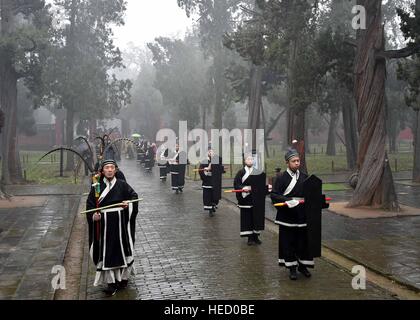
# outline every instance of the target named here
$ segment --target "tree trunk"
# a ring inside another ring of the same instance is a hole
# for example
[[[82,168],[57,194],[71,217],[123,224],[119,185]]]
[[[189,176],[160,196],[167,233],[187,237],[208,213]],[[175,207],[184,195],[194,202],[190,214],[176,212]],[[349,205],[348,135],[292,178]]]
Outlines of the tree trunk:
[[[305,156],[305,112],[306,106],[299,105],[295,101],[299,99],[298,87],[297,89],[295,82],[299,72],[300,72],[299,61],[299,53],[300,49],[299,34],[302,30],[294,30],[295,33],[292,38],[289,44],[289,57],[287,69],[288,79],[287,89],[288,103],[290,107],[288,111],[287,136],[287,144],[291,145],[293,140],[297,140],[298,142],[301,161],[301,171],[306,173],[307,171]]]
[[[249,109],[248,118],[248,128],[252,130],[252,148],[256,150],[256,130],[260,128],[261,120],[261,116],[262,100],[261,91],[262,71],[262,67],[254,65],[251,69],[251,78],[249,92],[250,92],[248,102]]]
[[[289,121],[291,114],[290,107],[290,105],[286,111],[286,120],[285,124],[286,124],[283,128],[283,136],[284,138],[282,144],[282,150],[285,151],[290,147],[291,143],[291,141],[289,141],[289,132],[290,130],[289,125]]]
[[[13,65],[13,60],[10,52],[4,47],[0,51],[0,106],[2,109],[4,117],[4,126],[2,129],[2,177],[1,184],[8,184],[22,182],[22,174],[19,170],[20,166],[20,161],[17,149],[17,87],[18,75]],[[12,1],[2,1],[0,11],[1,14],[0,25],[1,36],[6,37],[10,36],[10,31],[12,28],[12,20],[13,14],[11,10],[12,6]]]
[[[264,130],[264,142],[265,154],[268,159],[270,156],[268,145],[268,140],[269,136],[267,132],[267,124],[265,116],[264,107],[262,103],[261,104],[261,111],[262,123],[262,127]]]
[[[336,134],[337,124],[339,116],[338,112],[331,112],[330,117],[327,146],[326,154],[329,156],[335,156],[336,154]]]
[[[14,70],[7,61],[2,60],[0,63],[0,101],[5,117],[4,127],[2,131],[2,182],[5,184],[10,184],[22,182],[22,173],[18,171],[20,160],[18,157],[17,144],[17,76]]]
[[[68,67],[71,70],[77,62],[75,61],[76,55],[76,30],[76,21],[78,0],[72,0],[70,4],[70,15],[69,19],[70,23],[69,28],[69,32],[67,38],[67,43],[69,54],[73,61]],[[75,113],[74,96],[70,95],[65,103],[66,112],[66,143],[68,148],[72,147],[74,140],[74,119]],[[72,152],[67,152],[67,158],[66,171],[70,171],[74,170],[74,156]]]
[[[416,119],[415,123],[416,123],[415,127],[416,129],[414,135],[414,155],[413,176],[413,181],[416,182],[420,182],[420,106],[418,106],[415,110]],[[419,19],[420,17],[420,0],[416,0],[416,18]]]
[[[294,140],[298,141],[298,149],[300,156],[301,164],[300,171],[307,173],[307,169],[305,155],[305,143],[306,145],[305,136],[305,108],[296,106],[292,108],[291,107],[290,111],[288,127],[288,141],[292,142]]]
[[[74,113],[72,109],[73,108],[67,108],[66,125],[66,143],[69,148],[73,146],[74,140]],[[66,171],[70,171],[74,170],[74,156],[72,152],[67,152],[67,158]]]
[[[388,137],[389,147],[390,153],[396,154],[395,153],[397,152],[396,147],[396,143],[398,132],[398,123],[397,118],[393,109],[389,107],[388,99],[387,99],[385,95],[386,120],[387,131]]]
[[[358,125],[360,136],[357,161],[357,166],[359,175],[357,185],[348,206],[352,207],[365,206],[379,207],[388,210],[397,211],[399,207],[394,187],[392,175],[389,168],[389,162],[385,150],[386,133],[385,114],[385,95],[386,61],[376,56],[378,50],[384,50],[384,31],[382,23],[381,0],[364,0],[357,3],[366,7],[367,17],[367,30],[358,30],[357,37],[357,50],[355,64],[355,95],[358,111]]]
[[[413,181],[415,182],[419,182],[420,184],[420,109],[415,109],[416,119],[416,128],[414,136],[414,142],[413,140],[414,146],[414,155],[413,174]]]
[[[216,54],[214,59],[215,75],[214,73],[215,89],[215,99],[214,114],[214,118],[213,125],[215,129],[222,129],[223,123],[222,118],[223,120],[223,88],[224,84],[223,83],[224,79],[223,70],[223,59],[222,55],[224,55],[221,48]]]
[[[129,120],[125,119],[121,119],[122,123],[122,129],[121,131],[122,137],[129,137],[130,139],[130,127]],[[89,130],[92,134],[92,120],[90,120],[89,123]]]
[[[311,153],[310,149],[309,132],[308,126],[305,125],[305,131],[304,135],[305,139],[304,137],[305,145],[304,143],[305,149],[305,155]],[[307,118],[306,121],[308,120]]]
[[[352,171],[356,168],[357,154],[357,134],[356,127],[354,102],[352,98],[346,99],[346,96],[342,101],[342,113],[344,128],[345,144],[346,150],[347,168]]]
[[[205,130],[206,130],[206,109],[207,109],[204,103],[202,106],[202,129]]]
[[[397,152],[396,145],[397,135],[394,133],[397,131],[391,131],[389,134],[388,138],[389,142],[389,149],[391,154],[395,154]]]

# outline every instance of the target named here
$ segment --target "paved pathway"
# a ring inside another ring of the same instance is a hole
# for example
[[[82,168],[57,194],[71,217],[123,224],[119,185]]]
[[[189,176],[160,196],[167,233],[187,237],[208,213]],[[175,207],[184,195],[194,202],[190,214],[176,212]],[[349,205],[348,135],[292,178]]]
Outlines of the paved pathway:
[[[288,273],[277,265],[277,254],[278,238],[276,234],[267,230],[262,234],[262,246],[247,246],[246,241],[239,237],[239,210],[227,201],[222,202],[216,216],[211,218],[202,211],[202,194],[197,183],[188,180],[184,193],[177,195],[170,190],[170,180],[165,183],[160,182],[156,172],[147,174],[133,162],[125,161],[120,165],[134,189],[144,197],[137,221],[137,231],[135,248],[137,257],[136,263],[137,273],[127,290],[118,293],[113,299],[388,299],[392,298],[388,293],[369,283],[366,290],[362,291],[353,290],[351,286],[352,275],[334,266],[322,259],[317,259],[312,279],[299,278],[295,283],[288,279]],[[87,299],[105,299],[101,289],[92,287],[94,270],[91,264],[87,283]]]
[[[0,299],[53,299],[54,291],[51,285],[51,281],[54,275],[50,272],[55,265],[62,265],[74,217],[79,205],[80,195],[75,195],[75,186],[62,186],[54,188],[50,187],[32,186],[33,187],[18,188],[14,191],[21,191],[20,194],[33,195],[26,197],[27,201],[33,201],[37,206],[6,209],[0,209]],[[50,195],[59,192],[67,194],[68,195]],[[78,192],[82,189],[78,186]]]

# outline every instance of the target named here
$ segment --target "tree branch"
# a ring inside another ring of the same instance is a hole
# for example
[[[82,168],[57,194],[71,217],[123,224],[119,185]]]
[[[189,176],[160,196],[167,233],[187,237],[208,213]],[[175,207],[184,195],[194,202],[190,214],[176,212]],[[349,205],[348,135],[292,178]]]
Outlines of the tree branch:
[[[357,47],[357,44],[355,39],[345,39],[344,42],[345,44],[355,47]]]
[[[376,57],[378,58],[391,59],[405,58],[417,53],[420,53],[420,44],[419,44],[412,46],[408,46],[402,49],[396,50],[381,51],[376,53]]]

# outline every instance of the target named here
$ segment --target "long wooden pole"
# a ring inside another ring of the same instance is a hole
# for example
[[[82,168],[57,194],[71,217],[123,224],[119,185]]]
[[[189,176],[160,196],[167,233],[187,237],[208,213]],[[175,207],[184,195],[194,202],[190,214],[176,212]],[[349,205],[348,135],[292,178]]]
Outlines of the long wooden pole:
[[[126,204],[138,202],[143,201],[143,199],[134,199],[136,200],[125,201],[125,203],[121,202],[122,203],[117,203],[115,204],[102,207],[100,207],[93,209],[88,210],[80,212],[80,214],[85,214],[93,212],[97,212],[105,209],[112,208],[116,207],[123,206]]]

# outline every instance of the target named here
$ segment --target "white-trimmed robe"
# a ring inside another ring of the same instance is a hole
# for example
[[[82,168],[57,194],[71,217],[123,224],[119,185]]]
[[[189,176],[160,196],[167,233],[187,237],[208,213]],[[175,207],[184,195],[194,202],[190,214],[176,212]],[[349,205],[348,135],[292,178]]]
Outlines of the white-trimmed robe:
[[[314,261],[309,249],[308,242],[306,217],[304,204],[300,204],[295,207],[291,208],[287,206],[277,207],[277,213],[275,223],[279,225],[279,248],[278,261],[279,265],[288,268],[296,267],[299,265],[303,265],[309,268],[314,268]],[[303,190],[304,182],[307,178],[307,175],[298,171],[294,173],[289,169],[276,179],[271,196],[273,203],[283,202],[291,200],[303,200]]]
[[[86,214],[89,227],[89,249],[90,255],[96,267],[96,273],[94,285],[114,283],[124,280],[128,280],[130,274],[134,273],[134,254],[135,232],[135,222],[138,211],[138,203],[130,203],[127,209],[120,207],[113,208],[101,211],[100,232],[99,241],[97,237],[97,226],[98,222],[93,222],[93,213]],[[102,207],[121,202],[125,200],[134,200],[138,198],[137,193],[124,181],[115,178],[110,183],[107,179],[103,178],[100,182],[101,189],[99,206]],[[93,185],[87,201],[87,210],[96,208],[95,191]]]
[[[253,235],[260,235],[265,228],[265,211],[260,208],[260,210],[254,207],[254,201],[253,196],[256,196],[252,192],[248,193],[236,193],[236,197],[238,201],[238,206],[240,209],[240,237],[249,237]],[[234,189],[240,190],[247,186],[253,188],[251,176],[263,173],[257,169],[253,167],[249,168],[245,166],[243,169],[239,170],[234,179]],[[265,198],[265,194],[263,195],[259,195]]]
[[[182,191],[184,189],[185,181],[186,166],[188,163],[187,157],[186,153],[182,151],[179,151],[175,153],[175,154],[169,163],[170,163],[171,185],[172,190],[177,191],[177,190],[181,190]],[[185,161],[187,162],[183,163],[181,163]]]
[[[203,206],[204,210],[212,211],[217,207],[221,198],[222,182],[222,176],[224,172],[224,168],[222,164],[222,159],[223,158],[219,157],[218,162],[211,163],[211,158],[208,158],[205,162],[200,164],[199,169],[200,169],[199,174],[202,181],[203,197]],[[204,168],[209,167],[210,165],[210,171],[204,171]]]

